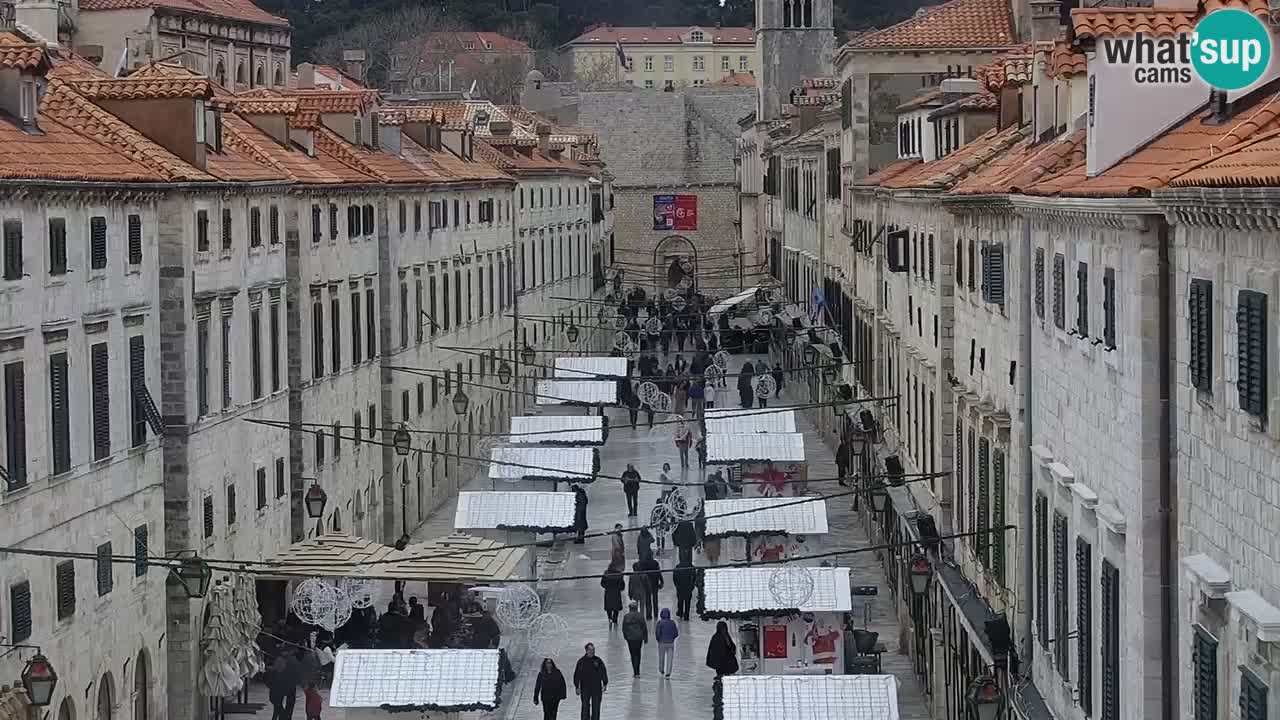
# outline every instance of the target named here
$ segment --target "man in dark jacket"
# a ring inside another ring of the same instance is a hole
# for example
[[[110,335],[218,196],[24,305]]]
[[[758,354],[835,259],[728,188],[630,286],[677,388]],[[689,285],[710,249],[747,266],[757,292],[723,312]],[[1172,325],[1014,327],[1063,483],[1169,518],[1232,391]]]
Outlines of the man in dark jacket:
[[[640,487],[641,476],[635,468],[634,464],[628,463],[626,470],[621,474],[624,493],[626,500],[629,518],[637,516],[638,510],[638,495]]]
[[[642,651],[643,645],[647,643],[648,633],[648,626],[638,610],[637,602],[633,601],[629,603],[629,610],[622,620],[622,634],[628,646],[634,677],[639,677]]]
[[[296,699],[298,686],[303,671],[300,663],[295,653],[283,652],[276,660],[271,669],[269,686],[273,708],[272,720],[291,720]]]
[[[632,568],[638,572],[644,572],[647,581],[644,587],[646,594],[642,599],[644,604],[644,614],[647,619],[653,619],[657,617],[658,609],[658,594],[663,586],[663,580],[661,567],[652,554],[646,554]]]
[[[686,621],[690,620],[690,612],[693,593],[697,583],[697,569],[689,562],[683,560],[672,570],[672,580],[676,590],[677,600],[677,617]]]
[[[602,660],[595,655],[594,644],[586,643],[584,656],[577,662],[573,677],[575,692],[582,700],[581,720],[599,720],[602,695],[607,688],[608,682],[607,670]]]
[[[698,535],[692,520],[681,520],[673,532],[671,541],[678,549],[678,562],[682,564],[692,564],[693,548],[698,544]]]
[[[575,517],[574,524],[577,535],[574,541],[575,544],[583,544],[585,541],[585,533],[588,528],[587,513],[588,498],[586,492],[579,485],[574,485],[572,489],[576,496]]]
[[[835,454],[835,458],[837,466],[839,482],[840,486],[848,486],[847,478],[849,474],[851,463],[851,448],[847,437],[842,437]]]

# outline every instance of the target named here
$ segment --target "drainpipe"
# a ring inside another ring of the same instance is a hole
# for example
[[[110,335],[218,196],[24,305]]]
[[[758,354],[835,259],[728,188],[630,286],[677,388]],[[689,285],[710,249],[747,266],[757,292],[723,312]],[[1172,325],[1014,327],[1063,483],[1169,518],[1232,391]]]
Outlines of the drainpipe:
[[[1023,565],[1022,618],[1020,633],[1027,659],[1031,657],[1032,615],[1029,605],[1034,584],[1033,570],[1034,564],[1031,560],[1034,556],[1032,525],[1034,512],[1034,472],[1035,462],[1030,450],[1034,436],[1034,419],[1032,389],[1032,361],[1031,340],[1033,309],[1033,283],[1024,282],[1022,287],[1019,350],[1019,363],[1023,371],[1019,377],[1025,421],[1025,436],[1022,445],[1024,468],[1023,479],[1022,516],[1020,521]],[[1028,216],[1022,216],[1021,223],[1022,249],[1019,272],[1020,277],[1030,278],[1033,249],[1032,234],[1032,219]]]
[[[1178,715],[1175,709],[1179,703],[1177,670],[1176,666],[1177,618],[1174,606],[1176,591],[1174,569],[1176,546],[1176,502],[1175,467],[1173,457],[1176,428],[1176,400],[1173,339],[1175,335],[1173,304],[1173,274],[1175,270],[1171,261],[1172,228],[1164,217],[1159,217],[1157,228],[1158,256],[1157,268],[1159,328],[1158,357],[1164,361],[1160,363],[1161,416],[1159,445],[1160,461],[1159,515],[1162,520],[1160,582],[1162,630],[1161,635],[1161,654],[1163,691],[1165,698],[1163,708],[1163,720],[1174,720]]]

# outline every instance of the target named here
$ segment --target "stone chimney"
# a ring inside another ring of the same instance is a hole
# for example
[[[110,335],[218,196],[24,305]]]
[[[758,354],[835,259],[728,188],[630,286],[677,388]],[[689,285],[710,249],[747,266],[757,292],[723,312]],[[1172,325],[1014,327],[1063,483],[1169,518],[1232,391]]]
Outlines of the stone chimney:
[[[538,148],[541,153],[546,154],[549,152],[550,139],[552,132],[551,127],[546,124],[540,124],[536,127],[536,131],[538,142]]]
[[[296,89],[311,89],[315,87],[315,66],[311,63],[300,63],[297,68],[297,72]]]
[[[352,49],[343,51],[344,72],[362,83],[366,80],[365,72],[366,66],[367,54],[364,49]]]
[[[1060,11],[1060,0],[1031,0],[1030,9],[1031,41],[1035,43],[1051,43],[1060,38],[1062,17]]]
[[[942,94],[941,103],[945,105],[981,91],[981,84],[976,79],[964,78],[950,78],[943,80],[940,86]]]
[[[17,25],[24,30],[39,36],[32,39],[38,42],[44,42],[51,46],[58,46],[58,27],[59,9],[57,0],[17,0],[14,11],[14,19]]]

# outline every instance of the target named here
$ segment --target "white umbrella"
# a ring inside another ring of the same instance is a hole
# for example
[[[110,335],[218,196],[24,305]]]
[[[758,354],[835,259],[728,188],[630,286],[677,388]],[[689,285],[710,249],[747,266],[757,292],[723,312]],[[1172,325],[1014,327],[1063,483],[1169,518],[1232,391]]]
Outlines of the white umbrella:
[[[235,628],[234,609],[234,592],[229,584],[220,582],[210,592],[208,603],[208,619],[204,627],[202,638],[202,663],[198,679],[200,692],[208,698],[222,698],[234,695],[244,686],[236,653],[236,647],[240,640],[240,632]]]
[[[261,628],[261,617],[257,604],[255,581],[249,575],[236,575],[234,583],[234,598],[235,624],[240,636],[236,647],[241,677],[252,677],[263,671],[265,667],[257,641]]]

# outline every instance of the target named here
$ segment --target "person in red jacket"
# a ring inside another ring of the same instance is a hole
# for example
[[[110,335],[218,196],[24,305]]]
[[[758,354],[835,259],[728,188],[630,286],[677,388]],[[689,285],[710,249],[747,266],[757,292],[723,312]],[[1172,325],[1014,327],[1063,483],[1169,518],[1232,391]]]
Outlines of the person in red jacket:
[[[323,700],[314,683],[309,683],[305,691],[305,711],[307,720],[320,720],[323,703]]]

